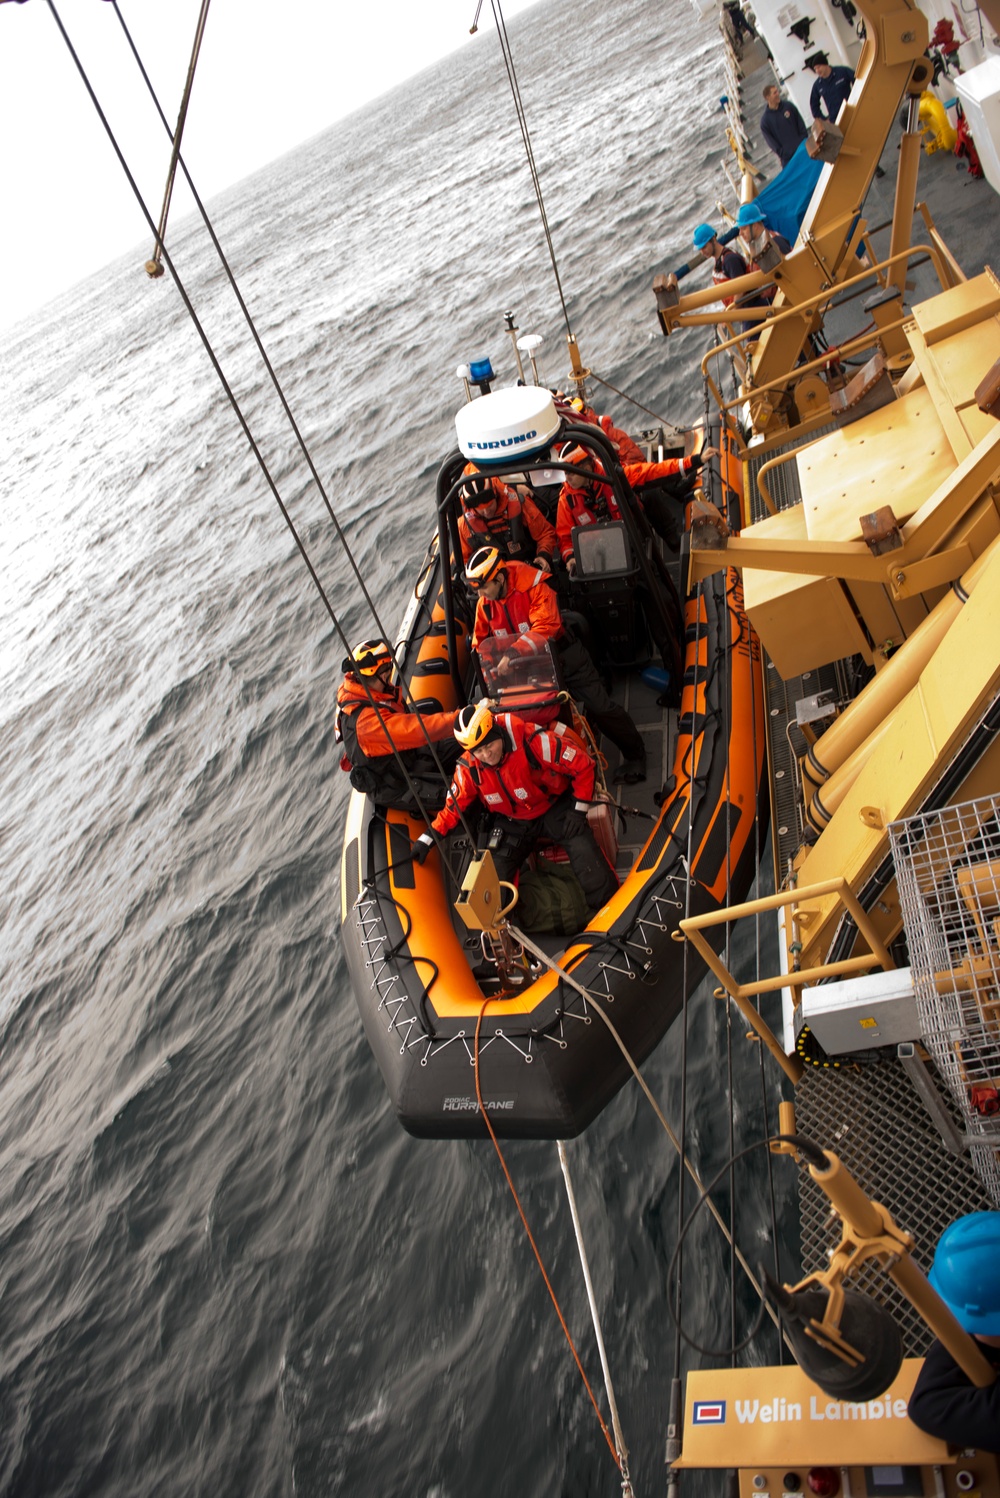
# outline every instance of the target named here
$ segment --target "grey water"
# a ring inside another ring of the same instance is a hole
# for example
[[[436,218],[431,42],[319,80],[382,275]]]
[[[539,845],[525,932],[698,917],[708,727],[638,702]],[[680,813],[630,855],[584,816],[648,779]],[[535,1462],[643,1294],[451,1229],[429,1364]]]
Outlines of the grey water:
[[[7,1495],[581,1495],[618,1493],[620,1484],[489,1144],[414,1142],[398,1128],[365,1043],[339,945],[338,861],[347,794],[331,722],[343,649],[169,278],[148,284],[140,246],[0,341],[5,398],[0,565],[0,1493]],[[442,62],[224,194],[210,206],[218,231],[387,629],[397,624],[429,532],[434,472],[453,442],[457,363],[487,354],[512,379],[503,312],[542,335],[542,377],[565,380],[564,329],[497,44],[484,30],[482,45]],[[721,45],[684,0],[549,0],[509,26],[572,326],[596,375],[677,423],[701,415],[700,334],[661,337],[648,284],[654,271],[685,258],[692,225],[712,211],[720,135]],[[661,1493],[668,1390],[675,1354],[664,1281],[677,1230],[678,1161],[640,1093],[628,1088],[570,1151],[637,1494]],[[347,635],[378,633],[198,223],[173,227],[167,243]],[[725,1009],[703,991],[689,1015],[686,1139],[692,1158],[708,1175],[727,1158],[731,1113],[738,1144],[765,1133],[756,1052],[736,1029],[730,1090]],[[603,1387],[554,1146],[510,1146],[509,1163],[602,1408]],[[724,1347],[730,1338],[728,1249],[699,1219],[683,1277],[684,1320],[700,1342]],[[771,1251],[763,1168],[753,1163],[737,1179],[737,1236],[751,1261]],[[675,1128],[681,1121],[681,1031],[677,1026],[644,1070]],[[598,385],[595,403],[635,431],[651,419]],[[753,1343],[752,1360],[774,1360],[774,1335]],[[754,1307],[741,1292],[737,1334]]]

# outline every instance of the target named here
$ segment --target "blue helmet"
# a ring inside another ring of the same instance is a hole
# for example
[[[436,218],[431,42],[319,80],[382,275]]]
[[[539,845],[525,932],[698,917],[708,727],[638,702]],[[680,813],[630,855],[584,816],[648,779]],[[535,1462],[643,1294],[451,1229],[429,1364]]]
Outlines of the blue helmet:
[[[929,1278],[930,1283],[968,1333],[1000,1337],[1000,1211],[980,1211],[959,1218],[946,1229],[939,1239]]]
[[[737,217],[737,226],[741,228],[750,224],[764,222],[764,217],[762,212],[755,202],[751,202],[741,205]]]
[[[693,241],[694,247],[700,251],[714,239],[716,238],[716,232],[714,228],[707,223],[701,223],[695,229],[693,235]]]

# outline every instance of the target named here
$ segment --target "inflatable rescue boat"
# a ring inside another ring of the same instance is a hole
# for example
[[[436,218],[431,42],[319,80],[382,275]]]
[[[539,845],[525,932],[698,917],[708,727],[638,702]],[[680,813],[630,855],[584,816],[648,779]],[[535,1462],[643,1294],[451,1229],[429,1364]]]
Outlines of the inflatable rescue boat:
[[[410,851],[427,824],[404,811],[381,807],[356,790],[350,798],[342,860],[342,938],[365,1030],[401,1124],[421,1137],[478,1137],[486,1134],[482,1108],[500,1137],[569,1138],[583,1130],[629,1078],[629,1064],[593,1006],[604,1008],[634,1062],[641,1062],[663,1038],[702,972],[693,951],[672,939],[680,918],[742,900],[754,877],[766,820],[764,703],[758,647],[746,620],[738,573],[719,573],[681,602],[611,444],[598,427],[568,423],[542,387],[519,387],[474,398],[457,415],[459,449],[444,462],[437,481],[438,530],[430,542],[396,644],[397,669],[413,703],[433,712],[455,707],[483,693],[468,646],[471,614],[464,592],[456,496],[469,461],[485,472],[553,490],[562,480],[561,454],[578,443],[600,458],[622,516],[614,527],[588,526],[588,554],[597,566],[573,577],[574,604],[593,602],[602,643],[619,644],[617,671],[638,670],[653,659],[650,641],[668,627],[674,647],[662,673],[673,752],[648,837],[619,877],[621,887],[584,929],[567,937],[537,937],[560,971],[532,964],[512,989],[490,964],[487,944],[456,912],[436,850],[422,867]],[[712,470],[713,493],[732,530],[741,529],[740,470],[728,432],[694,433],[720,450]],[[640,599],[639,631],[623,642],[601,621],[627,615]]]

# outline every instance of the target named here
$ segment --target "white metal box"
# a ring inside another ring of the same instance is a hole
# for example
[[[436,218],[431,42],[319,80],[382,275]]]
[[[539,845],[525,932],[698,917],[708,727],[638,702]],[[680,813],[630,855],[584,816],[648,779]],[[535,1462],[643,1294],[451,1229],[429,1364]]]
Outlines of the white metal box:
[[[807,1024],[828,1055],[838,1055],[920,1039],[920,1027],[911,969],[906,968],[889,971],[880,971],[860,977],[804,989],[800,1013],[801,1023]]]
[[[955,85],[986,178],[996,192],[1000,193],[1000,57],[993,56],[957,78]]]

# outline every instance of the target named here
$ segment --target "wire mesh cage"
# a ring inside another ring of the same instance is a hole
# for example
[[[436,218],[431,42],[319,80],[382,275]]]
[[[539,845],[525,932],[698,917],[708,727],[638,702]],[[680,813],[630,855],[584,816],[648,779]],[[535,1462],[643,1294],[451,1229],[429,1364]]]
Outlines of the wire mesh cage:
[[[1000,1207],[1000,796],[989,796],[899,821],[889,829],[923,1040],[964,1121],[973,1162],[992,1201]]]

